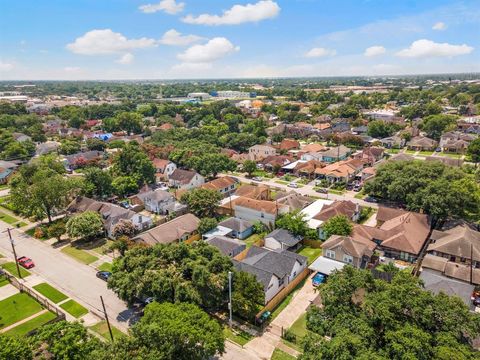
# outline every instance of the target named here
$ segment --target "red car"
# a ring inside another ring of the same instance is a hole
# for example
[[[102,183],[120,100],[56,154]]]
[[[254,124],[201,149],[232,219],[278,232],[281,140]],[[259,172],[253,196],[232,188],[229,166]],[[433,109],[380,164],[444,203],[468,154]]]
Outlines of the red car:
[[[18,263],[23,267],[27,269],[30,269],[34,267],[35,265],[32,259],[31,259],[27,257],[23,256],[17,259]]]

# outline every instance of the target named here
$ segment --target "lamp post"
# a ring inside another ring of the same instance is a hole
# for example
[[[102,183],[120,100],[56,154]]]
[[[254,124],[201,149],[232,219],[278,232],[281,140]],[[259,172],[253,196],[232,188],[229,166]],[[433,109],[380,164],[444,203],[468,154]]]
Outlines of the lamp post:
[[[230,271],[228,272],[229,290],[229,302],[228,306],[229,310],[229,326],[232,327],[232,272]]]

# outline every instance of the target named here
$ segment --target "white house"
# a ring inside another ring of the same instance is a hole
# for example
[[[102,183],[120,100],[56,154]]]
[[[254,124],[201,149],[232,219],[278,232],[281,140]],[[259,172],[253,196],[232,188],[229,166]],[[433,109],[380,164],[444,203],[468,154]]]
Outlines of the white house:
[[[267,225],[273,225],[277,217],[282,214],[289,212],[289,208],[288,205],[280,204],[271,201],[263,200],[257,200],[244,197],[236,197],[232,202],[231,207],[233,208],[235,217],[254,223],[259,221]]]
[[[205,183],[204,177],[194,171],[185,170],[176,168],[169,177],[169,181],[170,185],[176,188],[181,189],[189,190],[200,186]]]

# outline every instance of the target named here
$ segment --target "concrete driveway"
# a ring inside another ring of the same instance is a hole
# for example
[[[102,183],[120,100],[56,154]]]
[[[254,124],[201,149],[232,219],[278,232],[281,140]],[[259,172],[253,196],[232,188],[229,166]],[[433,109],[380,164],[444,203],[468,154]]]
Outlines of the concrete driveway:
[[[104,299],[108,315],[113,325],[125,331],[128,329],[129,321],[136,319],[135,312],[127,307],[125,303],[118,298],[114,292],[108,289],[106,282],[96,278],[96,270],[73,259],[39,240],[32,238],[19,230],[15,229],[11,231],[16,245],[17,256],[27,256],[32,258],[36,265],[31,271],[59,290],[77,301],[95,314],[102,314],[100,295]],[[8,235],[5,231],[8,225],[0,221],[0,252],[13,261],[14,257]]]

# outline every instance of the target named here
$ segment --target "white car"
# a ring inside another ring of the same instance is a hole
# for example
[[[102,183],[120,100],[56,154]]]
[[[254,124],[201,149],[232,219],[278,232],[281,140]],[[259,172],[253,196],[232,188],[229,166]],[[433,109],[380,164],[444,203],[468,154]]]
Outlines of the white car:
[[[296,183],[292,182],[293,183],[290,183],[286,186],[293,188],[298,188],[298,185]]]

